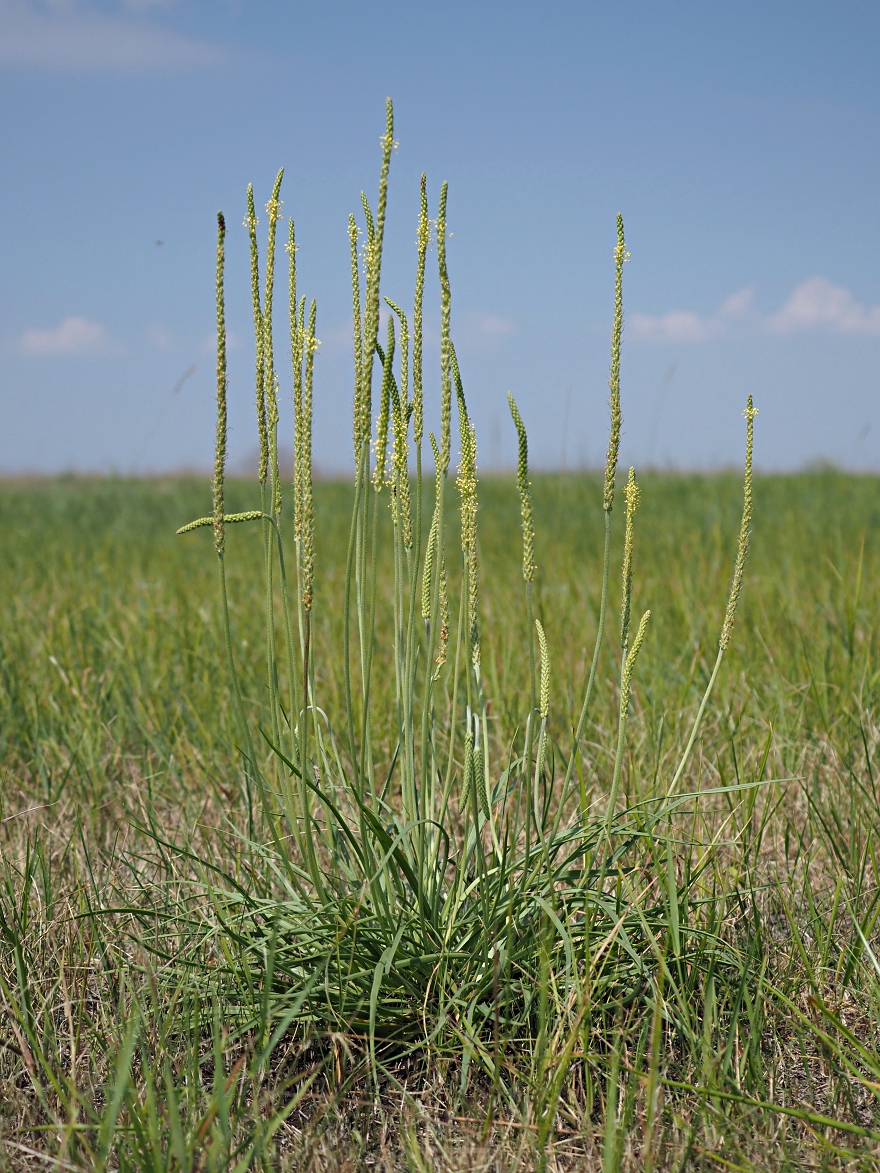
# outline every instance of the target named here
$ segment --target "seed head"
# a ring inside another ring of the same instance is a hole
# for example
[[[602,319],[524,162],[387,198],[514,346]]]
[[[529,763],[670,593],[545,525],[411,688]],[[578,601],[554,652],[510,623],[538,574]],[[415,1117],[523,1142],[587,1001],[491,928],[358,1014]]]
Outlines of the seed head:
[[[387,344],[384,354],[380,354],[383,365],[383,375],[379,414],[377,420],[375,446],[376,462],[373,477],[374,487],[378,493],[386,482],[386,471],[388,428],[390,411],[391,389],[393,378],[393,363],[395,347],[394,317],[389,315],[388,322]]]
[[[745,565],[749,547],[752,506],[752,470],[754,419],[758,413],[750,394],[743,414],[747,422],[747,437],[744,476],[743,510],[733,577],[719,643],[721,650],[726,650],[731,641],[735,617],[743,581]]]
[[[605,470],[603,506],[607,513],[613,509],[614,488],[619,449],[622,420],[620,394],[620,357],[623,320],[622,281],[623,265],[630,259],[625,247],[623,216],[617,215],[617,242],[614,253],[615,267],[615,287],[614,312],[611,345],[611,362],[609,379],[611,423]]]
[[[426,260],[426,256],[430,233],[426,185],[426,177],[424,172],[421,177],[420,192],[420,211],[417,241],[417,268],[413,323],[413,433],[415,446],[420,449],[423,436],[423,306]]]
[[[642,615],[635,639],[624,663],[621,684],[621,695],[620,710],[622,714],[626,712],[629,700],[633,672],[636,660],[643,644],[649,619],[651,614],[650,609]]]
[[[621,648],[626,649],[629,634],[632,588],[632,568],[634,525],[634,516],[640,500],[640,490],[635,479],[634,470],[631,466],[624,492],[626,507],[625,538],[622,574],[621,643]]]
[[[442,466],[444,471],[448,468],[451,452],[451,348],[450,329],[451,307],[451,292],[446,259],[446,211],[448,186],[445,182],[441,188],[436,225],[436,237],[441,297],[441,315],[440,348],[441,372],[441,440],[440,445]]]
[[[468,581],[468,628],[470,636],[472,661],[475,667],[480,667],[480,646],[478,620],[478,599],[479,573],[477,553],[477,509],[476,444],[475,429],[468,416],[455,348],[449,341],[449,349],[452,372],[455,381],[459,416],[461,456],[457,484],[460,496],[461,518],[461,541]]]
[[[426,621],[430,619],[431,611],[431,593],[433,577],[433,570],[437,537],[438,519],[436,511],[433,516],[427,544],[423,569],[422,586],[422,618]]]
[[[217,416],[213,489],[213,518],[215,547],[219,556],[223,554],[225,542],[224,517],[224,486],[227,439],[227,405],[226,400],[227,380],[226,341],[224,285],[225,243],[225,219],[222,212],[217,213],[218,228],[215,289],[216,297],[217,344]]]
[[[440,630],[438,644],[438,652],[435,660],[436,666],[435,678],[439,674],[440,670],[446,662],[448,653],[449,624],[450,622],[449,611],[448,587],[445,560],[441,549],[439,563],[439,586],[438,593]]]
[[[533,582],[537,568],[534,561],[534,530],[532,512],[531,487],[528,478],[528,446],[526,430],[513,396],[508,392],[509,407],[518,435],[518,451],[517,482],[521,507],[523,554],[523,577],[528,582]]]
[[[310,611],[313,599],[314,575],[314,515],[312,481],[312,428],[313,406],[314,360],[318,345],[316,337],[316,302],[312,300],[304,345],[305,355],[305,375],[301,419],[301,430],[299,448],[296,454],[296,479],[295,492],[301,501],[300,510],[301,544],[300,553],[301,579],[301,594],[304,611]]]
[[[540,621],[535,619],[540,651],[540,714],[542,721],[546,721],[549,711],[550,683],[550,661],[548,647],[544,629]]]
[[[361,311],[360,278],[358,259],[358,240],[360,233],[353,214],[349,217],[349,231],[353,310],[354,354],[355,376],[354,384],[353,433],[355,467],[359,466],[370,425],[370,412],[369,397],[364,385],[363,356],[363,331]]]

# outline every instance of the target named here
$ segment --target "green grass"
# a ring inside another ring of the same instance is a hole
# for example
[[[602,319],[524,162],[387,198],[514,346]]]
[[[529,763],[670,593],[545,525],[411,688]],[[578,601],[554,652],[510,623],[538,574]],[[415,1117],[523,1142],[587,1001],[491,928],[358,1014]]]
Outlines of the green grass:
[[[447,1047],[418,1070],[391,1055],[381,1085],[388,1118],[375,1118],[363,1031],[339,1032],[329,1045],[303,1026],[264,1055],[273,1030],[256,1020],[241,1034],[228,1008],[194,994],[175,963],[144,950],[128,916],[89,916],[95,907],[177,908],[206,874],[156,842],[165,838],[241,878],[254,866],[249,839],[261,826],[258,800],[244,786],[207,537],[174,538],[176,524],[204,510],[206,489],[196,483],[70,480],[4,487],[0,496],[0,735],[2,739],[3,979],[2,1127],[9,1167],[31,1167],[22,1145],[83,1168],[99,1165],[103,1151],[129,1168],[227,1166],[237,1145],[260,1167],[300,1167],[309,1157],[331,1169],[373,1155],[437,1168],[531,1160],[539,1108],[528,1070],[541,1054],[520,1061],[521,1100],[506,1101],[475,1062],[466,1080]],[[606,1051],[627,1013],[600,1008],[574,1048],[550,1135],[559,1162],[602,1161],[609,1063],[617,1062],[619,1121],[607,1161],[638,1167],[647,1138],[659,1167],[723,1168],[708,1153],[745,1168],[873,1167],[877,1140],[805,1122],[808,1111],[876,1134],[878,975],[858,929],[875,947],[877,806],[871,773],[876,753],[879,482],[825,473],[757,480],[753,546],[735,641],[719,680],[690,775],[706,790],[757,777],[789,779],[759,791],[705,799],[680,819],[676,864],[682,873],[723,826],[721,843],[703,879],[703,898],[726,907],[724,933],[732,949],[751,958],[754,981],[724,1009],[729,972],[692,977],[690,1027],[660,1024],[658,1061],[650,1012]],[[712,665],[738,521],[739,477],[644,477],[637,560],[638,606],[650,605],[655,620],[639,663],[624,784],[632,801],[668,772]],[[556,697],[550,732],[564,744],[569,738],[595,630],[601,565],[601,483],[587,476],[534,477],[537,577],[535,609],[548,631]],[[503,477],[481,483],[480,535],[484,586],[483,665],[497,745],[514,738],[529,700],[521,663],[526,630],[515,485]],[[317,552],[315,663],[324,704],[338,712],[344,687],[336,655],[351,488],[316,484]],[[262,646],[260,536],[242,527],[228,532],[232,617],[246,703],[255,727],[269,720]],[[607,640],[584,753],[602,785],[610,773],[616,706],[614,640]],[[375,711],[391,710],[393,697],[380,636]],[[230,509],[252,506],[254,487],[232,484]],[[391,727],[377,732],[377,756],[391,754]],[[177,927],[175,958],[196,945]],[[656,1121],[649,1129],[651,1086],[658,1087]]]

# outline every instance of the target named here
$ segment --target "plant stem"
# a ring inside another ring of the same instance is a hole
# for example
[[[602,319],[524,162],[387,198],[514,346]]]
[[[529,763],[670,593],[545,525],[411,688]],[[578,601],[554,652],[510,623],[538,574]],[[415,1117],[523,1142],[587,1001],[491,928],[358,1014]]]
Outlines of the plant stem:
[[[605,627],[611,554],[611,510],[606,509],[604,513],[605,527],[602,580],[597,634],[584,698],[575,732],[573,744],[566,771],[563,787],[563,795],[567,795],[593,693]],[[581,816],[585,828],[587,824],[588,816],[585,781],[581,777],[580,788]]]

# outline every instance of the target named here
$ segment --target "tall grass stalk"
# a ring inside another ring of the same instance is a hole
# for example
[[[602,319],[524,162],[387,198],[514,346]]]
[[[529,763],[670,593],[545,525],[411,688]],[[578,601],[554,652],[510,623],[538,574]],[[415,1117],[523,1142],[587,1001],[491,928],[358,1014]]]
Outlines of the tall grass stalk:
[[[532,512],[531,486],[528,477],[528,441],[525,426],[512,394],[508,392],[508,403],[517,434],[518,449],[517,468],[517,486],[520,499],[520,508],[522,524],[522,564],[526,595],[529,661],[529,688],[530,710],[534,711],[537,699],[536,686],[536,669],[534,647],[531,632],[535,621],[534,612],[533,587],[536,570],[534,550],[535,533]]]
[[[733,574],[715,661],[685,747],[667,793],[669,797],[675,794],[683,776],[698,734],[725,654],[731,642],[736,613],[742,588],[749,545],[752,510],[752,470],[754,431],[754,418],[758,414],[750,394],[744,414],[747,422],[747,431],[742,514]]]
[[[230,681],[245,741],[248,761],[252,766],[255,758],[248,721],[245,716],[232,642],[225,561],[225,526],[228,519],[224,509],[225,471],[227,448],[227,368],[224,279],[226,223],[222,212],[217,213],[217,243],[215,283],[217,344],[216,378],[217,384],[217,413],[214,472],[212,489],[213,503],[212,526],[219,573],[224,638]]]
[[[280,518],[282,497],[278,459],[278,386],[274,360],[273,306],[275,273],[275,246],[278,220],[280,216],[280,190],[284,170],[279,170],[266,210],[268,223],[265,280],[262,309],[257,320],[259,305],[255,305],[255,322],[260,334],[256,341],[257,364],[263,385],[258,395],[258,413],[261,405],[265,415],[266,447],[265,462],[268,472],[268,482],[261,482],[262,508],[266,515],[263,526],[266,592],[266,624],[267,682],[269,693],[272,735],[276,744],[281,743],[281,725],[274,596],[275,535]],[[256,263],[255,248],[251,232],[252,270]],[[261,468],[265,460],[261,451]]]
[[[574,741],[567,765],[564,788],[568,789],[576,763],[596,680],[604,633],[611,560],[612,515],[622,422],[620,369],[623,326],[623,266],[630,258],[626,250],[623,217],[617,214],[617,241],[614,252],[615,273],[613,322],[612,326],[609,383],[610,428],[603,483],[604,543],[599,611],[594,648],[582,704],[574,734]],[[581,813],[585,823],[588,817],[586,788],[581,782]]]

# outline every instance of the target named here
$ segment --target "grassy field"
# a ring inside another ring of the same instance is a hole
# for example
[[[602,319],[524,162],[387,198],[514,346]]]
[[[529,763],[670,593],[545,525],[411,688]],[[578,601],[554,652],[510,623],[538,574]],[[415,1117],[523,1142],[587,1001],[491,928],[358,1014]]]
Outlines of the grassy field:
[[[456,1020],[439,1030],[427,989],[420,1010],[426,1036],[414,1047],[415,1028],[381,1030],[381,994],[373,1030],[314,1009],[293,1013],[282,940],[251,941],[217,893],[234,882],[251,901],[294,900],[271,810],[284,808],[283,768],[256,730],[273,728],[265,659],[265,584],[260,526],[229,526],[226,541],[233,644],[257,761],[247,768],[226,662],[211,531],[175,537],[176,527],[210,510],[209,488],[195,481],[57,480],[0,486],[0,1160],[3,1168],[148,1169],[304,1168],[329,1169],[875,1169],[880,1161],[880,1002],[877,753],[880,480],[827,472],[755,479],[752,547],[732,647],[722,667],[681,791],[702,794],[675,807],[660,829],[646,820],[592,885],[604,895],[563,926],[595,916],[593,937],[578,929],[581,955],[565,965],[550,907],[537,936],[547,939],[520,975],[496,967],[482,1000],[483,1026]],[[742,476],[644,476],[635,561],[634,614],[653,613],[635,675],[618,808],[634,811],[667,788],[715,658],[742,507]],[[544,797],[552,822],[595,638],[602,564],[602,485],[599,477],[534,476],[535,613],[546,631],[552,671]],[[521,566],[520,503],[513,479],[488,478],[479,484],[482,674],[493,772],[518,758],[530,703],[527,611]],[[340,738],[340,769],[347,770],[341,618],[353,490],[349,484],[315,484],[314,694]],[[613,768],[620,681],[617,574],[612,574],[608,629],[579,762],[589,809],[602,823]],[[386,801],[398,804],[390,571],[380,570],[373,678],[373,757],[391,769]],[[259,508],[257,485],[226,484],[228,511]],[[439,730],[463,721],[463,699],[449,713],[449,669],[440,683]],[[467,748],[460,739],[451,752],[460,803]],[[381,506],[378,548],[391,549],[389,510]],[[390,1024],[408,996],[405,982],[386,1007]]]
[[[422,177],[411,317],[395,302],[381,332],[381,261],[394,126],[388,100],[378,199],[349,221],[353,318],[353,484],[312,483],[312,424],[317,309],[298,290],[294,222],[288,221],[288,310],[294,449],[292,484],[279,474],[280,392],[273,313],[281,171],[268,204],[263,283],[253,189],[247,193],[255,346],[259,483],[226,483],[225,216],[217,214],[217,427],[213,483],[59,480],[0,487],[0,1123],[5,1167],[87,1170],[411,1169],[623,1170],[877,1168],[880,1157],[878,797],[875,785],[880,482],[834,474],[752,479],[754,404],[746,403],[744,475],[623,478],[619,463],[625,238],[618,216],[611,340],[608,453],[603,476],[528,477],[526,425],[509,399],[518,445],[517,478],[477,480],[476,440],[453,341],[444,184],[432,219]],[[424,436],[423,304],[432,241],[440,295],[440,429]]]

